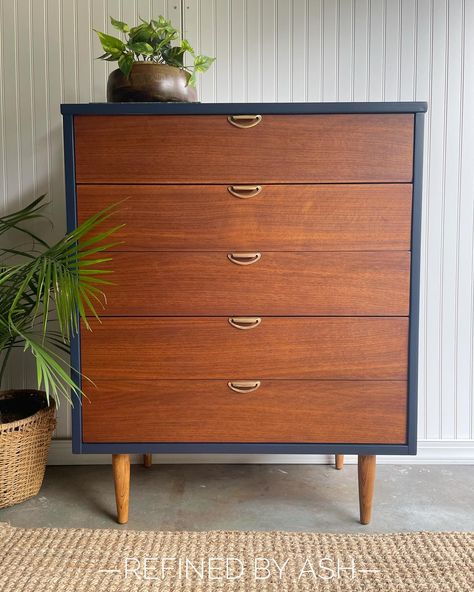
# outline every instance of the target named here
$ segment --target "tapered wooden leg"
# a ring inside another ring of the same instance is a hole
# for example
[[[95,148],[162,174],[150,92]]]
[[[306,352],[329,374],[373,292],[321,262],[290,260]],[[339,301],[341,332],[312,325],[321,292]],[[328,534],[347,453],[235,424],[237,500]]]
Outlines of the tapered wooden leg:
[[[152,453],[147,453],[143,455],[143,461],[144,467],[149,468],[152,466]]]
[[[359,494],[360,516],[360,522],[365,525],[370,523],[372,514],[372,510],[374,489],[376,469],[376,455],[358,455],[358,472]]]
[[[343,468],[344,464],[344,455],[342,454],[336,454],[335,457],[335,466],[337,470],[341,470]]]
[[[113,454],[112,458],[117,512],[117,520],[119,524],[124,524],[128,522],[130,488],[130,458],[128,454]]]

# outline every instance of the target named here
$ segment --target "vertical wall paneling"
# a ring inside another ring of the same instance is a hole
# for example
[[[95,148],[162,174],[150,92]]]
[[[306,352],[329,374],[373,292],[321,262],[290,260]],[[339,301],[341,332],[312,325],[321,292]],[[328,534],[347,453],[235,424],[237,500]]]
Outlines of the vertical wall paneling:
[[[210,56],[216,56],[216,0],[201,0],[201,9],[198,21],[200,42],[199,47],[200,53]],[[215,67],[211,67],[210,71],[205,76],[200,76],[198,84],[200,93],[201,101],[206,102],[215,101],[216,94],[216,72]]]
[[[340,101],[353,101],[353,82],[354,60],[354,4],[353,0],[340,0],[339,5],[339,24],[337,32],[338,34],[338,55],[339,59],[338,74],[338,97]]]
[[[323,23],[324,23],[322,35],[323,51],[323,68],[322,89],[323,101],[338,101],[338,45],[337,32],[339,13],[339,0],[324,0],[323,11]]]
[[[292,27],[293,32],[292,41],[292,78],[291,82],[293,91],[293,100],[303,102],[307,100],[307,79],[308,71],[307,67],[308,51],[308,0],[293,0]]]
[[[384,71],[386,72],[384,90],[384,100],[389,101],[394,101],[399,100],[399,94],[401,75],[401,28],[402,0],[385,0],[385,27],[386,31],[385,40],[385,64]]]
[[[431,75],[430,113],[431,121],[430,144],[428,148],[430,154],[429,169],[429,206],[426,220],[428,260],[426,277],[427,339],[425,345],[429,363],[429,371],[426,376],[429,403],[427,407],[427,437],[435,439],[441,437],[442,407],[441,387],[444,373],[442,354],[443,315],[442,286],[442,255],[441,248],[444,243],[442,213],[444,209],[445,167],[446,115],[447,65],[446,59],[448,27],[447,10],[447,3],[441,0],[434,0],[432,18],[431,59],[432,64]]]
[[[231,17],[230,4],[230,0],[216,0],[215,25],[216,29],[215,34],[215,49],[211,56],[219,56],[219,60],[215,62],[212,68],[215,83],[216,95],[214,100],[218,102],[229,102],[231,95],[231,59],[232,53],[231,48],[230,21]],[[260,35],[260,40],[264,36]]]
[[[21,153],[21,124],[19,99],[18,60],[18,43],[17,6],[15,2],[2,3],[2,71],[2,77],[4,81],[2,88],[3,93],[3,125],[5,137],[4,155],[6,181],[5,186],[8,202],[20,206],[22,202],[21,196],[22,186]]]
[[[430,109],[425,122],[424,151],[424,164],[422,216],[423,224],[420,279],[421,286],[420,303],[419,383],[418,429],[420,438],[426,438],[428,429],[428,411],[431,400],[428,396],[428,376],[432,370],[428,365],[429,357],[427,351],[428,336],[427,299],[427,291],[429,220],[428,214],[431,200],[430,179],[429,172],[431,168],[431,127],[432,120],[430,103]],[[416,43],[415,66],[415,99],[429,98],[431,104],[432,86],[432,0],[418,0],[416,7]]]
[[[32,199],[35,193],[34,181],[35,177],[33,165],[33,154],[31,148],[33,144],[33,123],[32,87],[31,74],[32,70],[30,45],[23,43],[21,39],[17,38],[16,43],[17,59],[17,75],[15,81],[17,86],[18,110],[21,115],[18,128],[19,136],[19,160],[21,164],[19,183],[19,189],[20,199]],[[16,20],[20,23],[24,23],[30,37],[32,33],[31,8],[28,3],[19,3],[16,8]]]
[[[315,102],[322,101],[323,57],[323,37],[322,33],[324,25],[323,8],[323,0],[316,0],[312,1],[308,0],[308,45],[307,68],[307,100]]]
[[[200,0],[197,2],[192,2],[188,1],[184,3],[184,16],[182,36],[188,40],[192,47],[197,48],[200,44],[199,16],[200,12]],[[189,58],[185,55],[185,63],[189,65]],[[201,89],[199,89],[199,97],[201,100]]]
[[[197,2],[184,2],[184,31],[183,35],[195,49],[199,47],[199,52],[205,55],[215,56],[216,52],[216,19],[215,0],[200,0]],[[215,101],[216,91],[216,72],[214,66],[207,74],[207,76],[198,76],[199,80],[198,86],[199,98],[202,102]],[[228,26],[225,31],[229,31]],[[243,41],[243,35],[240,40]]]
[[[370,101],[380,101],[384,100],[385,88],[384,89],[386,68],[385,64],[386,50],[386,0],[371,0],[369,7],[369,21],[370,25],[369,34],[369,67],[368,96]]]
[[[445,442],[474,440],[474,166],[474,2],[470,0],[0,0],[0,212],[14,209],[43,192],[49,193],[49,214],[55,225],[48,238],[61,237],[65,227],[60,102],[105,101],[107,74],[117,66],[94,59],[102,52],[93,28],[119,35],[109,23],[109,15],[130,22],[163,14],[179,27],[199,52],[218,57],[215,65],[198,81],[200,100],[207,102],[276,101],[429,100],[429,112],[426,120],[421,278],[419,435],[421,439]],[[6,386],[34,385],[34,364],[16,352]],[[70,435],[69,411],[64,404],[60,409],[57,436],[64,438]]]
[[[92,81],[91,100],[94,102],[101,102],[105,100],[105,90],[107,74],[107,70],[101,60],[96,60],[97,56],[101,55],[100,50],[100,46],[95,33],[91,31],[91,39],[92,58]],[[107,10],[107,0],[97,0],[92,4],[91,21],[91,27],[99,31],[106,31],[108,27],[109,16]]]
[[[49,205],[49,216],[55,221],[49,240],[62,238],[65,228],[64,172],[62,164],[62,119],[57,107],[63,96],[62,79],[64,54],[58,50],[58,41],[61,37],[61,0],[46,0],[44,18],[42,22],[46,47],[44,76],[48,83],[45,87],[46,115],[45,121],[48,155],[48,169],[42,172],[47,186]],[[56,432],[56,438],[67,437],[70,432],[70,412],[68,406],[64,404],[58,408],[58,426]],[[84,89],[88,100],[92,100],[91,91],[92,87],[91,82],[92,63],[88,62],[86,69],[82,63],[83,83],[79,77],[78,89]],[[90,33],[88,26],[83,33],[82,44],[84,51],[91,52]],[[84,17],[89,23],[91,6],[85,1],[86,9]],[[35,375],[30,368],[29,378],[31,383]]]
[[[415,91],[416,49],[417,3],[412,0],[401,0],[401,7],[400,47],[400,78],[398,92],[398,98],[405,101],[414,100]],[[387,22],[385,19],[385,26]]]
[[[266,102],[276,101],[277,91],[277,13],[276,0],[261,0],[262,4],[262,25],[261,29],[262,49],[262,100]]]
[[[92,80],[92,61],[96,56],[92,54],[90,25],[83,25],[90,23],[92,18],[90,0],[78,0],[75,6],[75,13],[78,25],[76,32],[77,40],[77,52],[80,57],[77,61],[78,79],[78,97],[80,102],[87,102],[91,101]]]
[[[5,80],[4,76],[0,76],[0,189],[1,193],[0,198],[0,204],[2,211],[5,211],[7,204],[7,175],[6,152],[7,145],[5,123],[5,115],[6,111],[5,98]],[[5,60],[4,55],[4,47],[5,41],[3,32],[5,16],[5,5],[0,1],[0,66],[2,67]]]
[[[152,4],[151,0],[135,0],[135,12],[133,20],[138,22],[139,17],[146,19],[152,17]],[[181,23],[177,23],[178,26]]]
[[[460,148],[459,143],[461,124],[461,106],[462,80],[461,73],[463,0],[455,0],[448,3],[447,21],[448,25],[446,55],[445,106],[445,127],[443,209],[441,213],[443,224],[441,249],[442,255],[441,267],[442,281],[441,292],[442,312],[441,356],[443,369],[441,388],[441,438],[455,438],[456,432],[457,398],[456,367],[457,315],[457,273],[459,257],[459,242],[452,239],[458,235],[459,206],[459,172]],[[442,393],[450,393],[451,397],[444,397]]]
[[[131,23],[137,20],[137,0],[128,0],[121,3],[121,18],[124,22]],[[81,1],[83,2],[79,1],[80,4],[85,3],[84,0]],[[143,17],[147,15],[141,15]]]
[[[19,100],[20,85],[17,74],[19,65],[18,13],[16,4],[6,4],[1,7],[1,22],[3,26],[1,38],[2,44],[2,77],[4,81],[2,88],[2,104],[4,111],[2,115],[2,127],[4,136],[3,155],[5,181],[3,185],[6,195],[6,207],[13,203],[15,207],[19,207],[23,204],[22,195],[23,184],[21,163],[22,149],[22,128],[20,118],[21,114]],[[18,351],[13,351],[10,360],[11,366],[18,369],[20,387],[23,387],[25,373],[23,360]],[[7,388],[11,384],[7,383]]]
[[[230,5],[231,9],[230,20],[231,24],[231,28],[229,32],[231,39],[232,70],[231,71],[231,94],[236,102],[246,102],[248,93],[247,66],[248,66],[246,38],[247,30],[247,17],[246,19],[247,5],[246,0],[232,0]]]
[[[370,9],[369,0],[354,0],[353,4],[354,8],[354,37],[353,41],[354,55],[353,84],[354,91],[353,98],[356,101],[364,101],[368,100],[369,81],[369,61],[370,33]]]
[[[110,22],[110,16],[120,20],[124,19],[122,7],[123,3],[122,0],[105,0],[106,24],[104,31],[105,32],[112,35],[119,35],[119,32],[113,28]],[[107,79],[108,74],[118,66],[115,62],[105,63],[99,60],[99,64],[102,64],[103,69]],[[93,45],[95,48],[94,59],[103,53],[102,48],[98,40],[96,34],[93,37]],[[104,101],[106,95],[104,90]],[[82,0],[75,0],[80,2]]]
[[[246,5],[246,75],[247,101],[252,102],[262,102],[262,37],[261,33],[262,27],[262,1],[251,1],[247,0]],[[305,55],[303,50],[302,55]]]
[[[293,33],[292,26],[293,0],[276,0],[276,31],[277,53],[277,93],[274,100],[281,102],[293,101],[292,92],[292,78],[291,74],[292,62],[291,58]]]
[[[75,2],[72,1],[68,2],[60,2],[61,37],[60,42],[60,48],[62,56],[63,101],[70,102],[78,99],[78,65],[80,58],[78,51],[77,33],[77,23],[75,7]],[[33,38],[33,43],[43,44],[44,40],[39,35]],[[33,6],[39,4],[34,1]],[[35,70],[38,68],[35,63]]]
[[[462,44],[463,58],[462,62],[461,133],[459,140],[461,157],[459,164],[459,247],[457,305],[458,314],[457,319],[458,330],[457,335],[457,403],[456,416],[457,438],[461,439],[474,438],[474,284],[474,186],[472,166],[474,159],[474,109],[474,77],[472,73],[474,60],[474,2],[467,1],[464,5],[464,16],[462,36]]]

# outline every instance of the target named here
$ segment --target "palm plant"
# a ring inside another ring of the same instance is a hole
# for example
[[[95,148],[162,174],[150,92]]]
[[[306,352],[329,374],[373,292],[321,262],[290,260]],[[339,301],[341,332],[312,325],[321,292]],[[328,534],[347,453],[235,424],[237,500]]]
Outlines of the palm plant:
[[[16,231],[31,244],[31,249],[0,247],[0,387],[2,382],[12,350],[19,347],[33,355],[36,363],[37,388],[45,391],[48,402],[51,396],[58,405],[62,397],[72,403],[71,395],[79,395],[81,391],[69,374],[68,356],[71,337],[78,332],[80,320],[89,328],[88,315],[98,317],[97,308],[105,306],[105,296],[101,288],[110,282],[103,276],[111,272],[102,265],[111,259],[105,252],[116,244],[110,242],[110,237],[119,227],[99,228],[113,212],[113,206],[94,215],[52,246],[37,235],[24,224],[44,216],[45,196],[43,195],[24,208],[12,214],[0,217],[0,236],[8,232]]]

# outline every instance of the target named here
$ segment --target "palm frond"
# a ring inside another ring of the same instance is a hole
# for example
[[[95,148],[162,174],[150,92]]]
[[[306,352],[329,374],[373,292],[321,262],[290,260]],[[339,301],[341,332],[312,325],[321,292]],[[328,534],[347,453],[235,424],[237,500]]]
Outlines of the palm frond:
[[[6,232],[14,229],[28,236],[42,245],[47,248],[48,244],[42,239],[30,230],[22,226],[23,222],[39,219],[49,219],[41,213],[49,203],[45,201],[46,197],[46,193],[41,196],[25,207],[13,213],[0,218],[0,236]]]
[[[111,236],[124,225],[116,225],[104,230],[102,225],[112,216],[116,208],[116,203],[92,216],[52,246],[40,239],[23,226],[23,222],[43,216],[41,212],[46,204],[43,195],[29,205],[16,213],[0,218],[0,234],[12,229],[19,230],[42,245],[43,250],[36,254],[15,249],[0,249],[0,255],[24,255],[27,261],[10,265],[3,263],[0,269],[0,382],[12,348],[22,344],[25,351],[29,351],[35,357],[38,387],[57,400],[64,398],[71,402],[71,395],[80,395],[80,390],[64,367],[68,365],[63,354],[69,351],[70,338],[79,331],[80,319],[89,328],[89,317],[99,318],[98,310],[106,306],[106,294],[98,287],[112,284],[106,277],[112,271],[106,268],[111,259],[107,253],[120,243],[109,240]],[[58,328],[52,330],[52,320]]]

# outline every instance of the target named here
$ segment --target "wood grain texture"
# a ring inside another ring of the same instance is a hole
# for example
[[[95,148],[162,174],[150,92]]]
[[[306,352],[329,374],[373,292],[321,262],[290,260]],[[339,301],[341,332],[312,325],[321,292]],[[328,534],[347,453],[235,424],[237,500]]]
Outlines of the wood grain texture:
[[[238,265],[230,261],[226,252],[185,252],[125,253],[113,253],[109,268],[114,272],[111,278],[115,285],[107,287],[107,305],[103,316],[164,315],[248,315],[362,315],[407,316],[409,312],[409,290],[410,252],[361,252],[357,253],[315,252],[288,253],[262,252],[260,260],[248,265]]]
[[[375,484],[376,468],[376,455],[358,455],[358,476],[359,494],[360,520],[361,524],[366,525],[370,523],[372,515],[373,500]]]
[[[117,522],[120,524],[128,523],[130,490],[130,456],[127,454],[113,454],[112,459],[117,515]]]
[[[225,116],[215,115],[159,116],[75,116],[76,182],[81,183],[270,183],[373,182],[381,181],[411,182],[412,176],[414,118],[412,114],[365,114],[347,115],[335,114],[331,115],[264,115],[261,123],[249,129],[239,129],[229,124]]]
[[[131,251],[180,250],[273,250],[282,251],[305,250],[410,250],[412,186],[408,184],[368,184],[364,185],[264,185],[259,195],[249,199],[239,199],[232,196],[225,185],[160,185],[77,185],[79,223],[106,207],[117,202],[122,202],[112,220],[126,225],[116,236],[124,243],[114,249]]]
[[[348,381],[276,380],[262,381],[258,390],[245,394],[238,394],[230,390],[225,380],[164,380],[154,381],[98,381],[97,388],[86,386],[86,392],[90,400],[83,403],[83,426],[84,440],[90,442],[220,442],[265,442],[404,443],[406,439],[406,410],[407,388],[406,382],[377,381]]]
[[[141,318],[104,318],[101,324],[93,322],[93,332],[81,330],[82,372],[92,379],[154,379],[161,378],[220,379],[291,378],[374,379],[407,380],[408,319],[397,317],[388,318],[312,317],[265,317],[258,327],[247,330],[236,329],[229,324],[227,317],[212,317],[162,318],[145,317]]]

